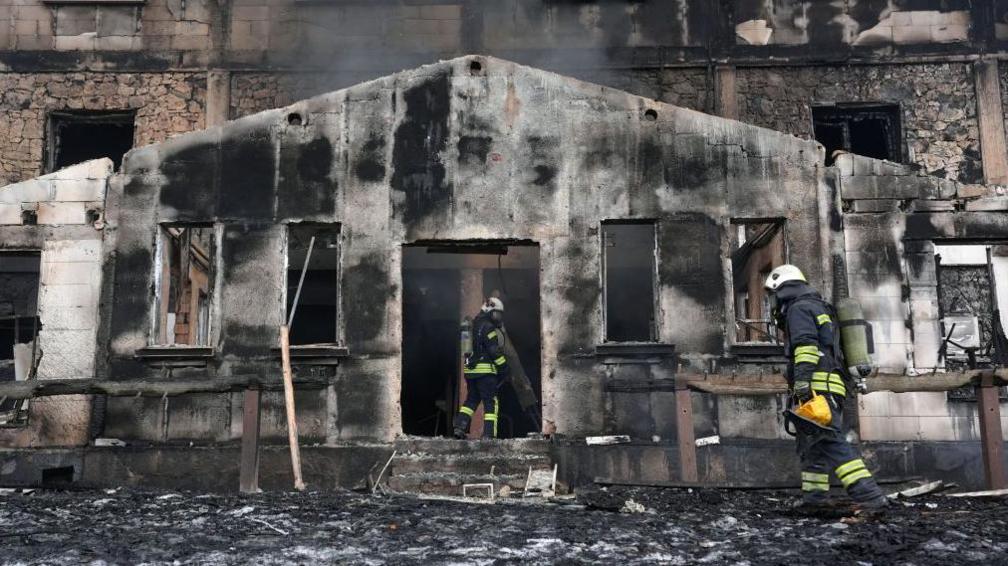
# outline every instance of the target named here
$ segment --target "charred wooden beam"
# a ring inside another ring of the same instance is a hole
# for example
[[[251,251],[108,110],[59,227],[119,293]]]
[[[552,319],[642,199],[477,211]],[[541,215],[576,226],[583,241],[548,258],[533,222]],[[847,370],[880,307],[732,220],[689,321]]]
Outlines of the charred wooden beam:
[[[163,380],[128,380],[120,381],[89,379],[39,379],[0,383],[0,397],[6,397],[10,399],[25,399],[37,397],[79,394],[100,394],[119,397],[128,397],[132,396],[151,397],[175,396],[193,393],[210,393],[239,391],[254,387],[265,390],[281,390],[283,385],[279,376],[266,377],[258,375],[233,375],[235,376],[211,377],[199,379]],[[304,389],[319,389],[329,385],[329,379],[320,377],[300,377],[293,380],[297,386]]]
[[[995,386],[1008,385],[1008,369],[989,369],[958,372],[935,373],[915,376],[885,374],[867,378],[869,392],[886,391],[901,393],[911,392],[947,391],[970,385],[979,385],[981,380],[988,377]],[[743,395],[772,395],[787,392],[787,385],[783,375],[777,374],[761,376],[737,376],[714,374],[680,374],[677,379],[686,381],[689,388],[698,391],[716,394]]]

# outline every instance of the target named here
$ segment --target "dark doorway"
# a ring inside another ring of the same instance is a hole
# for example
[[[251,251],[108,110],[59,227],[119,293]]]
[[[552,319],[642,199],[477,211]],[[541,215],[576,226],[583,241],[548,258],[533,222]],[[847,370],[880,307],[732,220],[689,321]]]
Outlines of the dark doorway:
[[[536,396],[535,414],[541,411],[539,257],[539,248],[534,245],[482,244],[477,245],[451,244],[405,246],[403,250],[403,356],[401,398],[403,432],[410,435],[431,436],[450,436],[451,424],[459,403],[462,341],[462,320],[475,316],[484,298],[498,295],[505,304],[505,330]],[[513,386],[505,383],[499,395],[500,405],[499,437],[522,437],[539,430],[539,423],[523,409]]]
[[[874,104],[872,105],[841,105],[813,106],[812,111],[815,139],[824,145],[826,152],[826,164],[831,165],[834,160],[833,154],[837,149],[868,157],[896,162],[902,162],[902,145],[900,113],[898,104]]]
[[[116,170],[120,167],[123,156],[134,146],[134,111],[73,111],[60,111],[50,113],[49,119],[47,173],[72,165],[97,158],[107,157],[113,160]]]

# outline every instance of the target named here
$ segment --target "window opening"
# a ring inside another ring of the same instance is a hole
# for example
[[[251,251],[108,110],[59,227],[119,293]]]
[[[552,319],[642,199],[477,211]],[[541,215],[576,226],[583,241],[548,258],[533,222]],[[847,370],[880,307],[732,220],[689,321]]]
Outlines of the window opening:
[[[655,224],[651,222],[606,221],[602,224],[605,318],[606,341],[631,342],[653,341],[657,340],[655,291],[656,271],[656,247]]]
[[[98,158],[105,157],[111,158],[118,171],[124,154],[134,146],[134,123],[135,113],[131,111],[60,111],[51,113],[49,117],[49,130],[47,172],[51,172],[71,165]]]
[[[735,343],[781,343],[782,335],[773,320],[769,297],[764,288],[764,282],[773,269],[787,262],[787,255],[784,219],[771,220],[732,220],[731,242],[732,248],[731,264],[736,324]]]
[[[216,258],[214,228],[210,226],[174,225],[160,227],[160,257],[157,302],[158,307],[156,341],[157,345],[174,345],[205,346],[209,344],[211,318],[212,288],[215,275]]]
[[[935,245],[938,301],[942,332],[945,366],[950,370],[965,370],[971,367],[985,368],[1008,363],[1008,354],[1005,336],[1005,314],[1000,306],[1008,303],[1008,246],[979,244],[967,245]],[[949,401],[973,401],[976,397],[972,386],[949,392]]]
[[[813,106],[812,113],[815,139],[824,145],[826,152],[826,165],[832,165],[834,161],[834,151],[841,150],[868,157],[902,163],[902,136],[899,104],[879,104],[850,106],[845,105]]]
[[[0,252],[0,381],[21,381],[34,378],[38,353],[37,337],[40,326],[38,314],[38,292],[40,275],[40,251],[17,251],[13,252]],[[14,400],[0,399],[0,426],[19,426],[27,423],[27,400]]]
[[[340,230],[339,225],[323,224],[289,224],[287,254],[288,259],[286,313],[285,320],[289,317],[311,239],[315,238],[298,303],[295,320],[290,332],[290,345],[325,344],[339,344],[338,324],[339,308],[339,246]]]

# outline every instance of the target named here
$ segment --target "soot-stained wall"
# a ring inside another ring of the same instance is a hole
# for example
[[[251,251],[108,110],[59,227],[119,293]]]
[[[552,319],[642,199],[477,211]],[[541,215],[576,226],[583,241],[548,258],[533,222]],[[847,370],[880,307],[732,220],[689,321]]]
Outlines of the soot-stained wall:
[[[493,58],[474,56],[428,65],[132,151],[111,187],[122,210],[115,224],[117,254],[108,359],[110,374],[172,379],[173,375],[217,375],[280,371],[275,350],[285,302],[285,224],[307,220],[341,224],[341,335],[350,355],[336,368],[332,386],[303,418],[319,424],[328,440],[389,439],[400,431],[398,398],[401,370],[401,245],[419,241],[521,240],[539,244],[541,261],[543,413],[545,429],[575,436],[625,428],[668,436],[670,400],[658,394],[625,410],[605,392],[606,379],[650,380],[670,377],[676,369],[672,357],[637,361],[637,368],[612,369],[619,352],[597,357],[594,348],[603,341],[600,225],[603,220],[652,220],[657,226],[658,339],[675,346],[685,368],[706,368],[732,362],[727,231],[732,218],[786,218],[792,257],[818,286],[831,279],[818,258],[824,247],[819,196],[828,189],[818,143],[673,106]],[[216,224],[219,250],[211,333],[212,357],[159,362],[137,354],[150,344],[156,226],[179,221]],[[135,427],[132,436],[223,438],[236,435],[239,427],[208,411],[197,411],[189,399],[168,417],[171,427]],[[124,436],[145,409],[143,401],[119,400],[109,422]],[[224,427],[209,434],[196,428]]]

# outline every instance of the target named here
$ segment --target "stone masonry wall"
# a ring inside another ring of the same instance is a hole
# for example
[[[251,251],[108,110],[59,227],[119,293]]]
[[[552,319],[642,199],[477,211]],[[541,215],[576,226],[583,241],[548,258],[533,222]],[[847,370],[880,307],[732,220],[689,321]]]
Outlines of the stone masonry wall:
[[[831,67],[739,68],[737,81],[740,120],[807,138],[812,138],[812,121],[810,103],[839,102],[898,102],[902,108],[902,124],[907,150],[906,161],[921,165],[928,173],[966,183],[981,182],[982,174],[973,74],[968,63]]]
[[[0,91],[3,97],[0,112],[0,185],[24,180],[41,174],[44,161],[46,120],[49,112],[60,110],[136,110],[135,146],[139,146],[165,140],[173,135],[204,128],[206,89],[206,73],[112,73],[76,72],[72,73],[0,73]]]
[[[230,117],[234,119],[290,104],[297,101],[371,80],[381,75],[381,70],[377,68],[369,72],[317,73],[294,73],[282,74],[257,72],[235,73],[232,78]],[[660,70],[583,70],[564,73],[579,79],[690,109],[705,112],[712,112],[711,82],[706,69],[688,68],[675,68]]]

